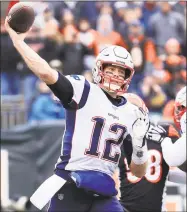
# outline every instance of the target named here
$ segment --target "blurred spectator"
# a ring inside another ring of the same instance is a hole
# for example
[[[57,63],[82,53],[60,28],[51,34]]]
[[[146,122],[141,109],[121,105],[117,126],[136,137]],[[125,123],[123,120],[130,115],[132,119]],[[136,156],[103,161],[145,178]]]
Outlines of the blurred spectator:
[[[96,23],[97,17],[99,13],[99,9],[97,7],[97,2],[95,1],[79,1],[76,6],[75,15],[78,20],[83,19],[84,19],[88,20],[91,25],[91,27],[95,29],[96,25]]]
[[[55,60],[51,60],[49,63],[50,67],[58,71],[59,72],[63,73],[63,65],[61,61],[57,59],[53,59]]]
[[[173,11],[178,12],[180,14],[184,15],[185,17],[185,12],[187,4],[187,2],[185,1],[180,1],[176,2],[173,6]]]
[[[97,24],[96,31],[93,30],[94,40],[93,44],[94,54],[96,55],[104,48],[108,45],[118,45],[126,48],[127,47],[119,33],[114,31],[114,24],[111,15],[105,14],[101,15],[100,15],[97,20]]]
[[[164,106],[163,110],[163,114],[162,112],[163,115],[162,118],[163,120],[172,122],[174,121],[173,116],[174,118],[174,106],[176,94],[177,94],[179,90],[181,90],[185,85],[186,87],[186,83],[179,81],[177,84],[177,85],[174,91],[175,92],[174,96],[175,94],[175,97],[167,102],[168,103]]]
[[[183,56],[181,56],[180,51],[181,51],[180,44],[176,39],[172,38],[168,40],[165,45],[165,49],[166,55],[161,62],[161,69],[164,70],[164,77],[162,80],[163,87],[165,90],[169,99],[171,99],[175,98],[175,90],[177,85],[180,81],[184,83],[186,82],[186,58]]]
[[[140,89],[139,84],[142,80],[144,77],[146,72],[151,72],[153,69],[153,65],[156,60],[156,49],[154,43],[144,35],[144,29],[142,25],[139,20],[136,20],[129,24],[128,35],[126,40],[125,40],[128,47],[128,51],[129,51],[132,57],[134,65],[135,71],[135,73],[133,77],[133,81],[131,83],[129,88],[130,92],[135,92]]]
[[[25,99],[26,105],[30,105],[30,102],[36,91],[36,85],[37,77],[32,73],[23,60],[19,63],[18,67],[20,71],[21,75],[22,79],[23,77],[22,83],[23,81],[23,91]],[[25,42],[36,52],[40,55],[43,50],[45,46],[44,40],[41,36],[40,32],[40,28],[35,27],[31,27],[33,28],[28,32],[26,39],[25,37]],[[46,53],[41,56],[43,56],[45,59],[45,54],[46,54],[48,57],[48,53],[44,51]]]
[[[100,9],[100,15],[104,14],[108,14],[112,16],[113,14],[113,10],[112,6],[110,2],[103,2],[103,3]]]
[[[54,95],[49,88],[44,82],[39,81],[38,84],[39,95],[37,96],[33,102],[31,110],[31,115],[30,113],[29,121],[36,121],[51,120],[64,119],[65,117],[65,111],[61,104],[58,102],[54,100]]]
[[[123,38],[126,38],[128,35],[128,30],[129,24],[135,21],[139,20],[140,16],[141,18],[141,13],[140,8],[136,6],[133,3],[132,5],[128,3],[128,5],[125,9],[125,12],[123,16],[123,21],[121,22],[117,31],[121,34]]]
[[[64,42],[64,43],[59,46],[58,58],[63,64],[63,74],[65,75],[69,75],[74,74],[81,75],[84,71],[84,56],[90,54],[92,54],[92,50],[81,43],[80,41],[77,33],[71,34],[73,33],[69,33],[68,35],[67,33]]]
[[[158,8],[157,2],[151,1],[145,1],[142,6],[142,11],[143,17],[142,15],[142,20],[141,20],[144,26],[146,35],[147,35],[147,30],[149,21],[152,15],[153,15],[159,11],[159,6]]]
[[[52,10],[48,5],[41,14],[37,15],[35,19],[34,26],[40,29],[40,36],[48,40],[49,40],[49,42],[54,40],[55,41],[59,42],[61,41],[61,37],[59,31],[58,32],[59,26],[59,25],[58,21],[54,18],[54,14]]]
[[[152,76],[148,76],[144,78],[143,77],[143,82],[141,85],[141,91],[140,95],[143,100],[144,100],[146,105],[149,109],[150,112],[159,113],[161,116],[162,109],[165,104],[167,100],[167,97],[163,90],[161,86],[157,84],[156,80]]]
[[[49,2],[48,3],[50,8],[53,10],[55,19],[59,22],[61,22],[61,17],[63,17],[65,12],[68,10],[70,10],[74,15],[75,13],[77,9],[76,9],[78,2],[74,1],[68,2],[70,1],[51,1]]]
[[[164,53],[164,46],[168,39],[171,38],[175,38],[179,41],[180,45],[184,43],[184,17],[180,14],[176,12],[172,11],[172,7],[171,3],[167,2],[161,2],[159,3],[160,7],[160,11],[152,16],[149,22],[149,34],[154,40],[157,46],[157,51],[159,56],[160,55]]]
[[[67,38],[68,40],[70,35],[71,36],[77,33],[77,27],[76,27],[73,13],[69,10],[65,10],[63,16],[61,18],[60,27],[60,31],[63,36],[63,39],[66,43]]]
[[[85,19],[81,19],[79,22],[78,27],[79,32],[78,33],[79,39],[81,42],[83,44],[88,47],[90,47],[94,41],[94,37],[92,31],[89,21]]]
[[[128,5],[127,2],[118,2],[120,1],[114,3],[114,17],[113,17],[115,30],[118,31],[119,28],[121,23],[123,23],[124,16],[127,5]]]
[[[185,1],[179,1],[173,6],[173,10],[183,15],[184,17],[184,22],[183,22],[185,30],[185,34],[185,36],[187,32],[186,31],[187,30],[186,25],[186,20],[187,6],[187,2]],[[187,46],[186,45],[186,41],[184,41],[184,42],[181,46],[181,50],[182,56],[183,54],[186,58],[187,57],[187,53],[186,50]],[[185,38],[186,40],[186,37]]]
[[[80,42],[88,48],[91,49],[92,45],[94,41],[94,38],[90,24],[87,19],[81,19],[79,23],[78,29],[79,29],[78,35]],[[91,71],[94,65],[95,60],[95,56],[91,54],[84,56],[84,60],[85,72],[83,73],[86,79],[90,81],[92,81],[92,75]]]
[[[17,66],[21,59],[20,55],[18,53],[14,47],[12,42],[10,38],[5,29],[4,25],[4,21],[5,20],[1,19],[1,95],[12,95],[19,94],[21,91],[21,85],[20,76],[18,71]]]
[[[36,16],[34,24],[35,27],[36,25],[36,27],[41,29],[41,35],[44,37],[49,37],[54,36],[58,29],[58,23],[56,19],[55,19],[53,15],[53,11],[50,9],[52,8],[46,7],[42,13]],[[51,29],[51,30],[48,29],[52,28]]]
[[[142,1],[135,1],[132,0],[127,2],[128,3],[128,7],[131,8],[141,7],[143,3]]]
[[[142,6],[143,2],[129,1],[128,2],[128,7],[134,10],[134,12],[136,15],[136,19],[141,20],[142,16]]]

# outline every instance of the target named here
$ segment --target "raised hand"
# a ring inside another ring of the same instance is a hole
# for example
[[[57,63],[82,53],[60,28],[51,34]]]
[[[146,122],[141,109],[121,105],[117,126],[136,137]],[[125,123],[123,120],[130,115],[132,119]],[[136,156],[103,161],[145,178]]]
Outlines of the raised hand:
[[[144,111],[139,108],[138,107],[136,111],[135,109],[136,116],[137,118],[133,124],[132,128],[133,130],[133,145],[138,147],[141,148],[143,147],[145,143],[145,139],[144,139],[149,127],[149,122],[150,124],[149,120],[148,113]]]
[[[13,43],[17,42],[22,41],[24,40],[28,32],[19,34],[16,32],[9,26],[8,21],[8,17],[6,17],[5,22],[5,27],[7,31],[8,32],[11,39],[12,39]]]

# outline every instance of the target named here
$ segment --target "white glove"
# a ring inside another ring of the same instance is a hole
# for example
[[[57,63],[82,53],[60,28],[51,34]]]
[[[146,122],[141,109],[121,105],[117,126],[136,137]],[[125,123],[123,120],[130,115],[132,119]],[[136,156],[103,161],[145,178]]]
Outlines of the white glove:
[[[137,118],[133,124],[132,128],[133,134],[132,138],[133,146],[138,146],[136,147],[142,148],[145,144],[145,139],[144,139],[149,127],[149,122],[150,124],[149,120],[148,113],[144,112],[146,111],[141,110],[141,108],[137,108],[137,110],[135,110]]]
[[[149,140],[151,140],[158,143],[161,143],[164,139],[165,138],[167,137],[167,133],[165,129],[161,126],[159,125],[155,126],[151,125],[146,135],[146,138]]]

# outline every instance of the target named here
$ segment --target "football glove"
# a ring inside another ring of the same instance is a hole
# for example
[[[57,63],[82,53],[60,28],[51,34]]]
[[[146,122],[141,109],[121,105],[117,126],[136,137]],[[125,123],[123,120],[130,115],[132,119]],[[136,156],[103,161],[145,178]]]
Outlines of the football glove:
[[[142,148],[145,144],[145,136],[148,130],[149,126],[149,120],[148,113],[142,110],[140,109],[142,108],[137,108],[139,109],[135,110],[136,116],[137,118],[133,124],[132,129],[132,140],[133,146],[135,146],[139,148]]]
[[[146,139],[151,140],[158,143],[161,143],[164,139],[165,138],[167,137],[167,133],[166,131],[162,126],[158,125],[154,126],[152,124],[149,128],[148,132],[146,134]]]

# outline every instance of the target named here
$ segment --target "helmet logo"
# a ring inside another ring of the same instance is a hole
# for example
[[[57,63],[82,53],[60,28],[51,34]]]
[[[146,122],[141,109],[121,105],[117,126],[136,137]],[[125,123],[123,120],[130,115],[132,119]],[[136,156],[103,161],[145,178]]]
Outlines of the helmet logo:
[[[105,56],[109,56],[109,53],[107,49],[105,49],[102,54]]]
[[[121,47],[116,47],[113,49],[115,56],[120,58],[127,59],[128,57],[128,52],[127,51],[123,51],[125,50]],[[123,57],[122,56],[123,54]]]
[[[125,63],[126,62],[117,60],[115,61],[121,63],[125,65]]]

